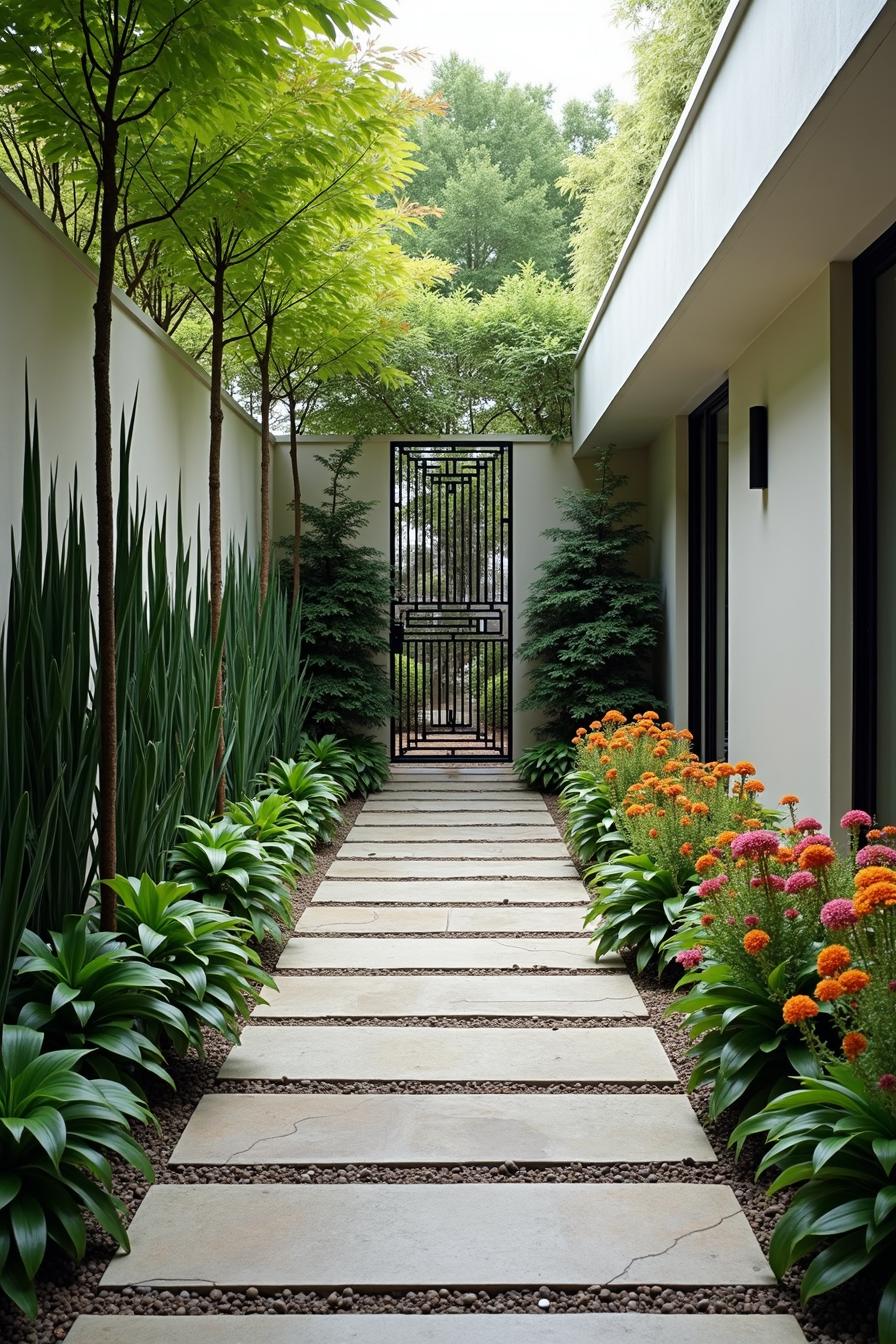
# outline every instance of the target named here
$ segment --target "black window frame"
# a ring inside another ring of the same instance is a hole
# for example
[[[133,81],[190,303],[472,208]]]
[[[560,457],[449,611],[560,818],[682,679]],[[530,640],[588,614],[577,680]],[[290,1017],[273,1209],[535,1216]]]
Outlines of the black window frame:
[[[896,265],[896,228],[895,224],[853,262],[853,765],[853,802],[873,814],[877,806],[878,782],[878,600],[879,523],[876,503],[878,498],[877,375],[877,319],[876,288],[878,279]],[[868,500],[875,500],[875,508],[867,508]]]
[[[724,629],[719,629],[718,610],[719,588],[718,557],[719,526],[718,505],[718,452],[717,419],[719,412],[730,406],[729,385],[727,380],[688,416],[688,724],[695,737],[695,749],[706,758],[723,754],[728,722],[728,675],[723,688],[719,686],[718,668],[720,641],[728,639],[727,602]],[[711,727],[716,739],[707,742],[707,726]]]

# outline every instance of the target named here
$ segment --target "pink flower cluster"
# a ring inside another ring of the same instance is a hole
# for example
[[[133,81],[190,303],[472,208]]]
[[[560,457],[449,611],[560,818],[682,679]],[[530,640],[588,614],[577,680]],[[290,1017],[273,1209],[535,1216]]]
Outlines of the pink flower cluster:
[[[786,886],[785,879],[779,875],[771,874],[766,878],[757,875],[751,878],[751,887],[755,889],[764,888],[777,891],[784,891]]]
[[[719,892],[729,881],[728,874],[721,874],[711,878],[704,879],[697,887],[697,894],[701,899]]]
[[[811,817],[808,817],[797,820],[794,825],[794,829],[798,831],[807,833],[818,832],[822,831],[822,823],[816,819]]]
[[[872,844],[864,847],[857,852],[855,860],[856,866],[860,868],[872,865],[896,865],[896,850],[889,846],[880,844]]]
[[[779,847],[779,837],[771,831],[757,830],[746,832],[735,837],[731,842],[731,854],[737,859],[742,858],[753,859],[763,856],[773,856],[777,854]]]
[[[857,922],[857,918],[852,901],[844,898],[839,898],[828,902],[823,906],[820,912],[820,920],[827,929],[838,930],[849,928]]]
[[[793,907],[788,907],[783,912],[785,919],[794,920],[800,917],[800,911]]]
[[[755,928],[759,926],[761,922],[760,917],[755,914],[747,914],[744,918],[743,923],[748,928]]]
[[[698,945],[692,948],[682,950],[677,953],[675,958],[676,962],[686,970],[695,969],[702,962],[704,950],[702,946]]]
[[[800,871],[792,874],[787,878],[784,884],[784,889],[787,894],[795,894],[802,890],[808,889],[817,885],[817,880],[812,873],[804,871]]]
[[[792,851],[794,858],[798,858],[801,853],[811,845],[826,845],[833,848],[833,841],[829,835],[820,831],[816,834],[806,836],[795,844]]]
[[[846,829],[858,829],[864,827],[870,827],[872,824],[872,818],[867,812],[861,809],[851,809],[846,812],[841,819],[840,824],[841,828]]]

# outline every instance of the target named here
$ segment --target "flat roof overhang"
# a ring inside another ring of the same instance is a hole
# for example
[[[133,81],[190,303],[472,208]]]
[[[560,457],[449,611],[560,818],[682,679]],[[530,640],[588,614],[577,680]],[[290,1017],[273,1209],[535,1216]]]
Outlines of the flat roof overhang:
[[[851,260],[896,220],[896,4],[889,0],[769,170],[680,296],[648,313],[650,273],[638,276],[639,238],[631,246],[612,293],[602,299],[578,357],[575,451],[586,456],[607,445],[632,446],[649,442],[671,417],[688,412],[723,381],[729,367],[775,318],[834,261]],[[704,158],[690,178],[695,188],[664,227],[690,228],[704,201],[710,209],[715,173],[729,179],[738,165]],[[680,188],[672,168],[656,200]],[[667,267],[676,267],[676,241],[667,239]],[[659,207],[642,231],[658,224]],[[669,275],[654,286],[669,291]]]

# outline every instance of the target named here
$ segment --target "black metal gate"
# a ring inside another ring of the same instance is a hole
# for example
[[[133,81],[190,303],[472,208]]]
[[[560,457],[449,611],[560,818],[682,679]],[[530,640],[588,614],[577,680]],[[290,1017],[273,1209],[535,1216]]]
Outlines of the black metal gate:
[[[510,443],[392,443],[392,543],[393,585],[392,618],[393,759],[444,760],[508,760],[511,754],[511,444]]]

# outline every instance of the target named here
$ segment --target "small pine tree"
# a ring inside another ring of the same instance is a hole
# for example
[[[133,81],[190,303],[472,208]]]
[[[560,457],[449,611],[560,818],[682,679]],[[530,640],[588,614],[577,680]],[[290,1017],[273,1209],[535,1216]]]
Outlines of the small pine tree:
[[[553,554],[539,566],[540,574],[532,584],[524,612],[527,636],[519,655],[532,662],[529,691],[520,708],[545,711],[545,734],[567,736],[573,727],[615,707],[628,713],[657,704],[652,664],[662,623],[659,586],[636,576],[630,569],[631,550],[649,540],[645,528],[630,520],[640,505],[616,498],[627,479],[613,472],[608,452],[597,461],[595,490],[567,491],[558,503],[567,526],[552,528],[544,533],[554,544]]]
[[[376,659],[388,653],[387,618],[390,590],[390,571],[387,562],[375,548],[354,544],[374,504],[350,498],[350,481],[359,474],[353,466],[362,450],[360,440],[317,459],[329,472],[330,480],[322,506],[302,505],[301,580],[302,644],[312,681],[312,707],[307,727],[314,734],[384,724],[392,710],[387,666]]]

